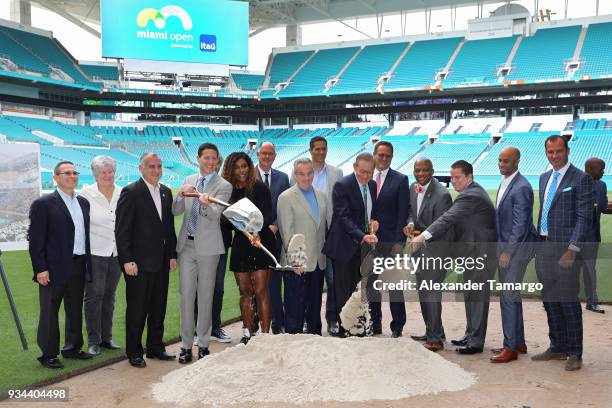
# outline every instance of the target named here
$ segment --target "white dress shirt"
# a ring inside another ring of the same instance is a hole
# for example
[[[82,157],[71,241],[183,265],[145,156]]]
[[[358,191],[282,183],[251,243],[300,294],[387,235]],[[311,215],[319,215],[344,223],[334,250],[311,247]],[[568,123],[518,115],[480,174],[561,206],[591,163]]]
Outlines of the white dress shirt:
[[[272,182],[272,168],[269,169],[268,172],[266,172],[259,167],[259,165],[258,164],[257,168],[260,174],[261,180],[265,185],[265,174],[268,174],[268,179],[269,187],[271,190]]]
[[[60,189],[58,188],[57,190],[60,196],[67,207],[74,225],[74,234],[73,255],[82,255],[86,254],[86,240],[84,216],[76,195],[70,196]]]
[[[148,188],[158,213],[160,220],[162,220],[162,207],[161,198],[160,187],[159,183],[155,186],[154,186],[149,183],[143,178],[143,180]]]
[[[374,172],[373,176],[373,180],[376,182],[378,175],[379,173],[380,175],[380,186],[377,186],[378,192],[380,192],[381,191],[383,186],[386,179],[386,177],[389,171],[389,168],[387,168],[381,171],[375,169]]]
[[[83,188],[79,194],[90,202],[90,243],[92,255],[104,257],[117,256],[117,250],[115,240],[115,229],[116,209],[121,190],[121,187],[115,186],[110,202],[99,190],[97,183]]]
[[[423,190],[419,193],[417,193],[417,213],[416,211],[417,218],[420,211],[420,209],[427,190],[431,183],[431,179],[426,185],[422,186]]]
[[[505,175],[502,179],[498,192],[497,196],[496,205],[498,207],[509,185],[518,173],[518,168],[513,174],[507,177]]]
[[[553,169],[547,183],[545,191],[543,198],[544,202],[540,206],[544,207],[549,192],[551,187],[553,177],[554,177],[555,170]],[[556,188],[559,186],[570,165],[569,160],[564,167],[556,171],[560,173],[557,179],[557,183]],[[548,236],[548,231],[540,230],[539,234],[543,236]]]

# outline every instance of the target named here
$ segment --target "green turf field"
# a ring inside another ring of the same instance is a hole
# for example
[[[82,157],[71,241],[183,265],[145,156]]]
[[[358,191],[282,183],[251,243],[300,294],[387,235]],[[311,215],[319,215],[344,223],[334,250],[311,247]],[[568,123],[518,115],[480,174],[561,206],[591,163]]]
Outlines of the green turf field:
[[[0,396],[10,388],[21,387],[68,374],[86,367],[123,356],[124,350],[112,351],[104,350],[100,356],[88,361],[78,361],[62,359],[66,367],[62,370],[54,371],[42,368],[36,359],[40,352],[36,344],[36,330],[38,318],[38,294],[37,287],[32,281],[32,271],[28,253],[24,251],[4,253],[1,258],[11,286],[29,345],[29,351],[23,352],[5,293],[0,293],[0,342],[2,349],[0,356]],[[165,330],[165,338],[168,340],[179,337],[179,312],[178,271],[171,274]],[[232,273],[227,272],[225,283],[225,293],[222,320],[239,316],[239,296],[237,287]],[[114,339],[123,346],[125,335],[125,286],[122,278],[118,289],[114,325]],[[611,260],[607,259],[607,265],[599,265],[598,293],[602,302],[612,302],[612,279],[609,273]],[[604,242],[612,243],[612,216],[602,215],[602,237]],[[533,282],[537,281],[531,262],[525,281]],[[63,312],[60,312],[60,329],[63,339]],[[536,202],[533,221],[537,221],[538,202]],[[180,216],[176,220],[177,230],[180,226]],[[493,200],[496,192],[489,192]]]

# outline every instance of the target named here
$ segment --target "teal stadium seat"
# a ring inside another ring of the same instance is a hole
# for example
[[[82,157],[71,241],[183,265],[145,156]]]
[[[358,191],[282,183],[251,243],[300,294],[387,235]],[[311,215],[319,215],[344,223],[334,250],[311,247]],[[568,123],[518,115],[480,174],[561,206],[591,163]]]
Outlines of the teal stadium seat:
[[[612,37],[612,23],[600,23],[589,25],[581,53],[580,59],[584,60],[584,64],[576,74],[580,76],[589,76],[593,79],[600,78],[609,78],[612,74],[612,43],[610,40]]]

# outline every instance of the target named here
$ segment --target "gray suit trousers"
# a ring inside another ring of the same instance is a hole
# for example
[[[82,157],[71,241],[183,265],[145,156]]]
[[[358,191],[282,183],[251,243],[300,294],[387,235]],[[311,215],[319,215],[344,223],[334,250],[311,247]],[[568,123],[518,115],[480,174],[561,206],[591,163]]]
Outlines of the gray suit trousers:
[[[210,339],[212,324],[212,304],[215,284],[217,264],[219,259],[219,255],[199,256],[196,251],[194,241],[186,239],[184,249],[177,255],[180,269],[180,289],[181,300],[180,304],[181,320],[181,330],[182,348],[191,349],[193,345],[194,330],[197,330],[198,342],[198,347],[208,347]],[[198,321],[196,327],[194,314],[196,294],[198,302]]]

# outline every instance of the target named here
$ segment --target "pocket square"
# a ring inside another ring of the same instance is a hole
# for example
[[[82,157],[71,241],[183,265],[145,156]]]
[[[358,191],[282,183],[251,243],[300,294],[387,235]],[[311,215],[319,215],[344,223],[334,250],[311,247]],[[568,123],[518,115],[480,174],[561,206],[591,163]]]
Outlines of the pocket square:
[[[562,192],[564,192],[571,191],[572,189],[572,187],[568,187],[562,190]]]

